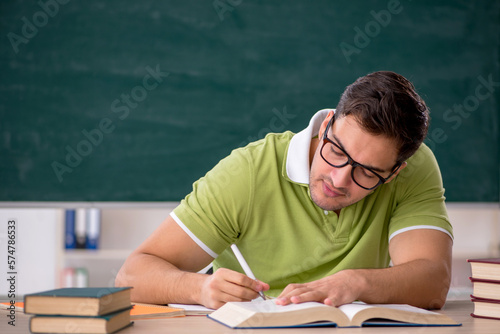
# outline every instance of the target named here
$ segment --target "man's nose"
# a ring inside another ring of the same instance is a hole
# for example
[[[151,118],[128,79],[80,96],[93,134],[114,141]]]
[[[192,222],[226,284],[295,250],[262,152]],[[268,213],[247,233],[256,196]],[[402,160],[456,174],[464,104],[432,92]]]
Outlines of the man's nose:
[[[352,181],[351,173],[352,167],[352,166],[348,164],[346,166],[338,168],[332,168],[331,175],[332,181],[334,186],[338,188],[344,188],[349,186]]]

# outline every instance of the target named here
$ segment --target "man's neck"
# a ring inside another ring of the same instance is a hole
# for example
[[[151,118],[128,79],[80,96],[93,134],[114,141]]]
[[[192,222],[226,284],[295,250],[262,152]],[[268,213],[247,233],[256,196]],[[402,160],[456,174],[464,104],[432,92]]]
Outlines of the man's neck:
[[[319,138],[317,137],[315,137],[311,139],[309,154],[309,167],[310,169],[315,153],[317,148],[319,144]]]

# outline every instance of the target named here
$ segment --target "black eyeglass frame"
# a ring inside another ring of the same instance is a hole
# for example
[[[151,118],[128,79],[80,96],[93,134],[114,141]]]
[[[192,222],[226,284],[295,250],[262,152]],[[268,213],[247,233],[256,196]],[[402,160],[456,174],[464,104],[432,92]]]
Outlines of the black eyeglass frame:
[[[353,160],[347,152],[337,144],[327,137],[327,134],[334,121],[334,115],[328,123],[323,135],[322,139],[323,143],[320,151],[320,155],[326,163],[335,168],[341,168],[350,165],[352,166],[351,171],[351,177],[354,182],[360,187],[366,190],[372,190],[383,184],[389,180],[400,167],[401,167],[402,163],[398,163],[394,166],[390,175],[386,178],[383,177],[376,172],[370,168]],[[365,187],[358,183],[354,177],[354,170],[357,166],[364,168],[372,173],[379,178],[379,182],[374,186],[369,188]],[[329,162],[323,155],[323,151],[324,147],[327,143],[331,143],[343,153],[348,159],[346,163],[339,165],[334,165]]]

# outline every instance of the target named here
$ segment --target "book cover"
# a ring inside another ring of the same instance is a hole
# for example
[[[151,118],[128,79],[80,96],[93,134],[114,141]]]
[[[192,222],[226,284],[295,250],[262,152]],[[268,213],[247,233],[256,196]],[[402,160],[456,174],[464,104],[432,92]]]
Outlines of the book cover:
[[[55,315],[72,315],[91,316],[102,315],[126,308],[131,306],[130,297],[130,287],[101,287],[97,288],[64,288],[29,294],[24,297],[25,313],[32,314]]]
[[[500,258],[487,258],[483,259],[467,259],[471,266],[472,277],[475,278],[481,279],[500,280]]]
[[[252,328],[295,327],[308,325],[321,322],[325,325],[333,325],[339,327],[386,326],[458,326],[461,325],[445,315],[406,305],[384,304],[374,304],[354,303],[343,305],[337,308],[320,303],[312,302],[282,306],[276,305],[272,299],[265,301],[239,302],[230,302],[213,312],[208,317],[231,328]],[[371,321],[384,319],[388,321]]]
[[[474,310],[471,316],[479,318],[483,318],[500,320],[500,301],[496,300],[480,298],[476,298],[475,296],[471,295],[471,300],[474,304]]]
[[[68,249],[75,249],[76,247],[75,225],[75,210],[73,209],[67,209],[65,212],[65,248]]]
[[[480,298],[496,300],[500,300],[500,281],[496,280],[479,279],[475,278],[469,277],[473,285],[473,296],[476,298]]]
[[[99,249],[99,242],[101,230],[101,212],[98,208],[93,208],[88,210],[87,224],[86,235],[86,245],[87,249]]]
[[[71,316],[61,315],[57,316],[51,315],[36,315],[30,318],[29,328],[32,333],[113,333],[127,326],[131,325],[130,314],[130,307],[129,309],[123,310],[109,314],[100,316]]]
[[[150,319],[159,318],[182,317],[186,315],[183,309],[179,308],[175,308],[164,305],[148,304],[138,303],[134,303],[131,312],[130,310],[131,319],[135,320]]]
[[[1,309],[5,310],[9,310],[13,308],[17,311],[24,311],[24,303],[22,302],[16,302],[13,304],[12,304],[9,302],[3,302],[1,303],[0,304],[2,305]]]
[[[79,288],[84,288],[88,287],[89,274],[87,269],[83,267],[79,267],[74,269],[74,283],[75,283],[74,287]]]
[[[486,258],[482,259],[468,259],[467,261],[470,263],[478,263],[493,264],[500,265],[500,258]]]
[[[469,280],[473,283],[479,282],[480,283],[484,283],[491,284],[500,285],[500,280],[484,279],[477,278],[471,277],[469,277]]]
[[[67,268],[63,268],[60,274],[60,286],[63,288],[71,288],[75,287],[75,269],[71,267],[65,267]]]

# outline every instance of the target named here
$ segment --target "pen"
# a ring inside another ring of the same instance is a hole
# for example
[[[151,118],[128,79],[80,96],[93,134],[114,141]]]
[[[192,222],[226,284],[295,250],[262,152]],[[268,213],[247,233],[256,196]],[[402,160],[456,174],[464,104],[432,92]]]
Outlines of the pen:
[[[237,259],[244,271],[246,275],[252,279],[256,280],[256,278],[238,248],[235,244],[231,244],[231,248]],[[266,300],[265,296],[262,291],[259,291],[259,295],[265,300]]]

